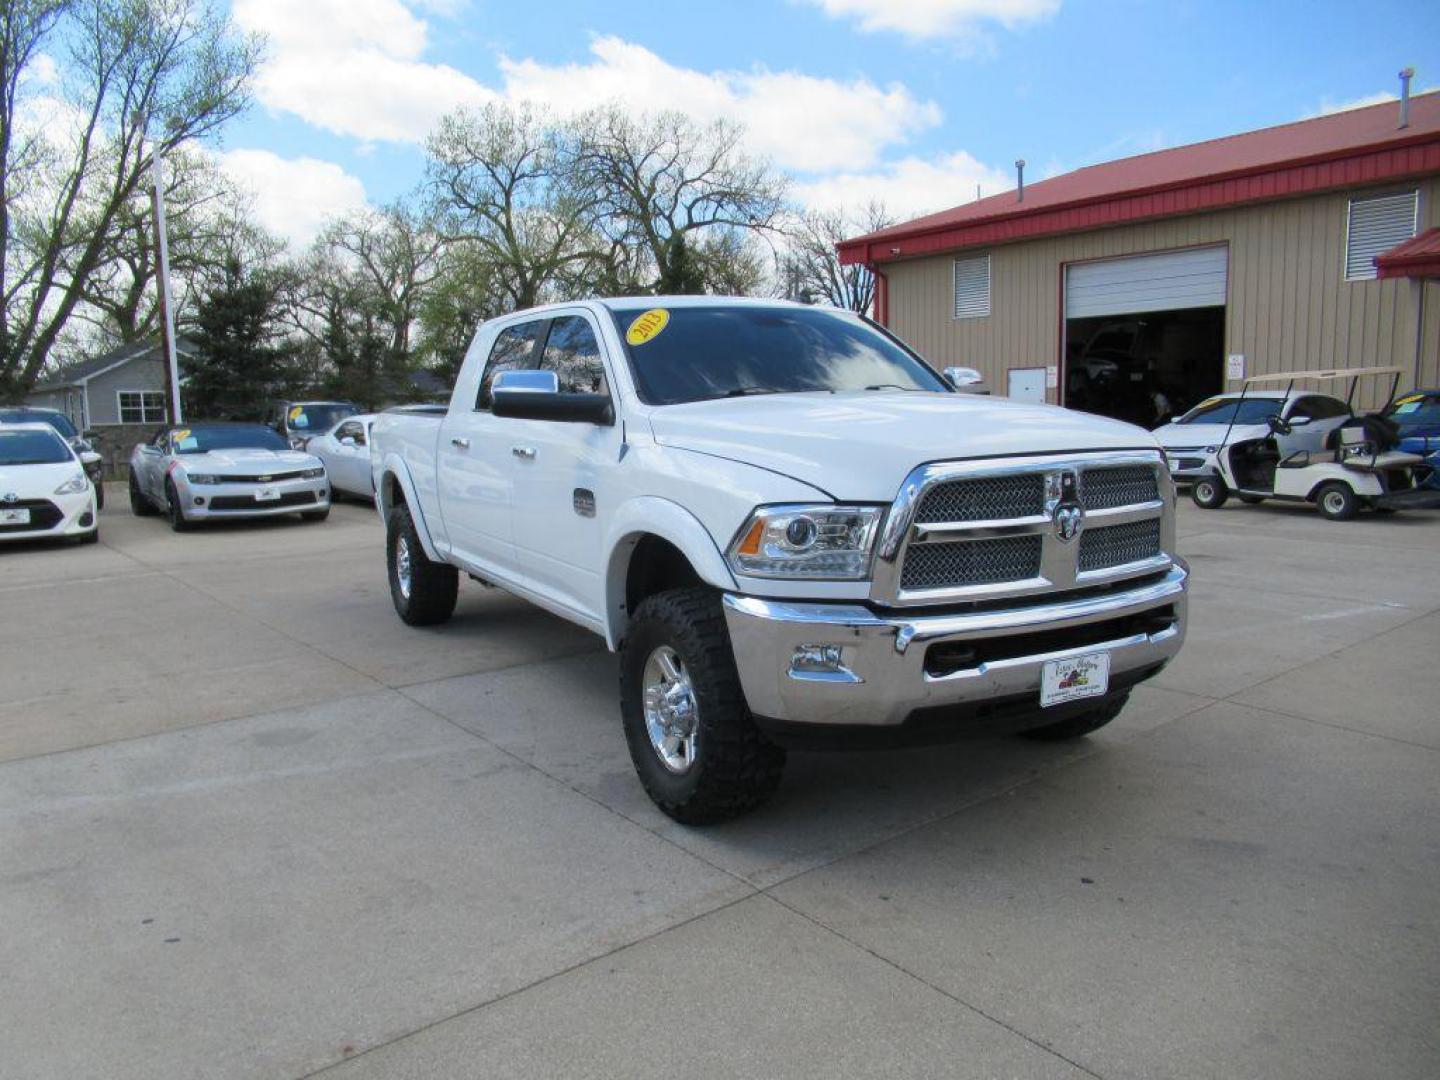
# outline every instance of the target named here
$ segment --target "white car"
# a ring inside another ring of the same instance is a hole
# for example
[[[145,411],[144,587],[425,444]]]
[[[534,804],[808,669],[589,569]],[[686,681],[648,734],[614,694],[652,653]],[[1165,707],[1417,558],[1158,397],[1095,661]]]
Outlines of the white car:
[[[1269,420],[1276,416],[1292,427],[1291,433],[1277,437],[1286,456],[1298,450],[1321,450],[1330,431],[1342,425],[1353,413],[1343,400],[1324,394],[1280,391],[1249,392],[1241,402],[1241,393],[1224,393],[1207,399],[1178,418],[1154,430],[1154,436],[1166,452],[1169,468],[1176,483],[1188,483],[1217,474],[1216,453],[1224,443],[1263,438],[1270,433]]]
[[[0,424],[0,540],[19,540],[58,537],[74,538],[85,544],[98,540],[98,509],[95,489],[74,449],[47,423]]]
[[[374,498],[374,484],[369,450],[370,432],[377,414],[362,414],[346,418],[325,433],[310,438],[306,445],[306,451],[321,460],[328,474],[333,492],[337,495],[344,494],[368,501]]]
[[[267,426],[249,423],[202,422],[163,428],[148,442],[137,445],[130,459],[130,503],[137,517],[164,511],[175,531],[183,531],[196,522],[221,519],[265,517],[298,513],[307,521],[322,521],[328,516],[330,504],[329,482],[322,462],[308,453],[291,449],[283,437]]]

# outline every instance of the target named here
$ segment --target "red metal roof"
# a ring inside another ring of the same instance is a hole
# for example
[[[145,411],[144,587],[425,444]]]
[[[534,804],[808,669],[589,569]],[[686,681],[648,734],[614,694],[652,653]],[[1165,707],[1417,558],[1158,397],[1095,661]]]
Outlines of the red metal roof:
[[[1420,278],[1440,277],[1440,227],[1428,230],[1400,244],[1374,258],[1379,278],[1405,277]]]
[[[842,263],[881,262],[985,244],[999,243],[1326,190],[1440,172],[1440,91],[1411,98],[1408,127],[1397,130],[1399,104],[1390,102],[1092,166],[1025,186],[1023,203],[1013,190],[843,242],[838,246]]]

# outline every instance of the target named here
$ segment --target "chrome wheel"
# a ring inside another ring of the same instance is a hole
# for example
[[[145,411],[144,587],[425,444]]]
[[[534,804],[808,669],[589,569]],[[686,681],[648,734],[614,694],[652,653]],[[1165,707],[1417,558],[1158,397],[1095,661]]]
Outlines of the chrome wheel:
[[[1343,493],[1335,490],[1327,491],[1323,498],[1323,507],[1329,514],[1336,515],[1343,513],[1346,507],[1346,499]]]
[[[395,566],[397,583],[402,596],[407,600],[411,597],[412,581],[412,565],[411,554],[407,538],[402,534],[396,539],[395,554]]]
[[[646,728],[653,750],[666,769],[675,774],[683,774],[693,766],[696,757],[698,737],[698,706],[689,674],[677,653],[669,646],[661,645],[652,652],[646,662],[643,675],[643,698]]]

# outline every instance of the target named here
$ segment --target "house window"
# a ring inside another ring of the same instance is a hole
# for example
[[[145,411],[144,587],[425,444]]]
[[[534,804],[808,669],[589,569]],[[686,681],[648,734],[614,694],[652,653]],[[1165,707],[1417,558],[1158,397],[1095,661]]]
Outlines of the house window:
[[[989,254],[953,260],[954,319],[984,317],[990,315],[990,258]]]
[[[1377,275],[1374,258],[1400,243],[1413,237],[1416,233],[1418,197],[1415,191],[1350,199],[1349,204],[1344,276],[1349,281],[1375,279]]]
[[[165,402],[165,394],[161,391],[122,391],[117,392],[119,406],[120,422],[126,424],[164,423],[166,417]]]

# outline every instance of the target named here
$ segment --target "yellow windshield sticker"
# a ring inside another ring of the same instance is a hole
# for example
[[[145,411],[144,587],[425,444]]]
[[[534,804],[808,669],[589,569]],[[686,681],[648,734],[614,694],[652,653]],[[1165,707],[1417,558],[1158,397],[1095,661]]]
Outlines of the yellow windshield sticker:
[[[293,422],[303,415],[303,407],[298,405],[291,408],[288,415],[288,419]]]
[[[1424,394],[1413,394],[1408,396],[1400,398],[1396,402],[1397,405],[1402,405],[1414,402],[1421,402],[1424,398]]]
[[[173,432],[172,437],[177,443],[189,437],[191,433],[190,429],[181,429]]]
[[[1219,403],[1221,399],[1217,397],[1212,397],[1200,403],[1200,405],[1196,408],[1208,408]]]
[[[670,316],[667,310],[657,308],[645,311],[630,324],[626,334],[626,342],[633,346],[642,345],[652,340],[662,332],[668,324]]]

